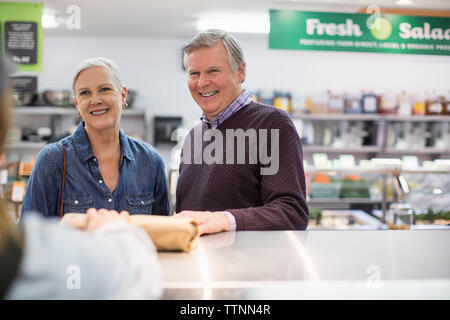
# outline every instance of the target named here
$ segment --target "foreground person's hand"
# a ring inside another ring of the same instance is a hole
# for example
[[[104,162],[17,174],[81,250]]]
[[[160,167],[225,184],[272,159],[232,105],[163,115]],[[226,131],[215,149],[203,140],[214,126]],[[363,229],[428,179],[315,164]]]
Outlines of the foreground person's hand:
[[[224,212],[218,211],[213,212],[209,211],[182,211],[173,217],[178,217],[191,218],[198,223],[198,231],[199,235],[214,233],[225,231],[230,231],[230,223],[228,218]]]
[[[118,212],[114,210],[100,209],[98,210],[94,208],[90,208],[87,212],[87,231],[93,231],[106,223],[121,221],[125,222],[129,222],[129,214],[127,211],[123,211],[119,214]]]

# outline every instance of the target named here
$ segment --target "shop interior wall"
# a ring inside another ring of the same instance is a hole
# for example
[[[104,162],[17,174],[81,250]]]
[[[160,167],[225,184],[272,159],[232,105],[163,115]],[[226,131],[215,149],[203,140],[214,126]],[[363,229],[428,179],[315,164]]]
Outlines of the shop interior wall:
[[[324,91],[328,89],[340,92],[358,92],[362,89],[380,92],[390,89],[394,91],[405,90],[413,92],[424,90],[435,90],[448,93],[450,80],[450,56],[380,54],[281,50],[269,50],[267,36],[237,36],[244,48],[247,59],[247,78],[243,86],[251,90],[278,90],[289,91],[294,94],[306,94]],[[45,36],[43,52],[43,71],[38,73],[38,90],[55,89],[70,89],[74,66],[86,57],[103,56],[110,58],[118,64],[128,87],[139,91],[134,108],[145,108],[148,114],[149,136],[151,142],[153,137],[151,123],[154,115],[182,115],[186,129],[192,127],[200,117],[201,113],[191,97],[186,84],[186,75],[182,68],[182,58],[181,51],[186,39],[156,38],[81,37],[72,36]],[[171,146],[156,145],[168,166],[170,162]]]

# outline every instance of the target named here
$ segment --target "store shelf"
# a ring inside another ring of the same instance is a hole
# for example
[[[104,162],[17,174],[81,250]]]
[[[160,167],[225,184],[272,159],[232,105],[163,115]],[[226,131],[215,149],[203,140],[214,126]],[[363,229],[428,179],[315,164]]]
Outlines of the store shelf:
[[[45,142],[19,142],[15,143],[10,143],[6,144],[6,149],[26,149],[31,150],[29,149],[35,150],[39,150],[43,148],[46,144]]]
[[[306,152],[332,153],[348,153],[352,154],[359,153],[378,153],[383,151],[382,147],[376,146],[363,146],[355,148],[335,148],[327,146],[311,145],[304,145],[303,147],[303,151]]]
[[[450,149],[445,149],[427,148],[415,150],[413,149],[403,149],[387,148],[382,151],[383,153],[394,154],[418,154],[416,155],[423,154],[450,154]]]
[[[411,148],[401,149],[388,147],[387,142],[392,135],[398,131],[392,126],[411,123],[411,129],[418,124],[423,125],[427,132],[434,135],[441,133],[445,140],[446,129],[450,119],[450,115],[413,115],[409,116],[382,114],[314,114],[297,113],[293,115],[294,119],[308,120],[313,127],[308,130],[304,129],[301,134],[309,135],[311,145],[303,145],[304,152],[308,154],[313,153],[326,153],[335,154],[339,153],[356,154],[391,154],[395,156],[408,155],[422,155],[422,158],[430,157],[433,158],[437,155],[444,154],[450,154],[450,148],[443,149],[432,146],[425,148],[415,150]],[[365,131],[368,145],[357,147],[350,147],[351,141],[347,141],[342,148],[338,148],[332,147],[333,143],[328,142],[328,146],[322,145],[324,137],[325,128],[330,127],[334,135],[341,130],[348,130],[351,124],[345,126],[345,122],[359,122],[359,130]],[[368,121],[372,121],[373,123],[360,124]],[[334,121],[338,122],[334,125],[330,124]],[[431,128],[435,124],[440,126]],[[314,139],[310,137],[313,135]]]
[[[309,204],[332,204],[336,203],[337,204],[341,203],[358,204],[379,204],[383,202],[380,198],[379,200],[366,198],[312,198],[306,202]],[[393,200],[389,200],[387,201],[391,201]]]
[[[450,116],[448,115],[425,115],[421,116],[417,115],[408,116],[394,115],[389,115],[387,116],[382,116],[383,119],[394,122],[394,121],[411,122],[434,122],[441,121],[443,122],[450,121]]]
[[[402,173],[411,174],[428,174],[432,173],[435,174],[439,174],[450,173],[450,169],[428,169],[424,168],[410,169],[385,169],[363,168],[359,167],[341,168],[323,168],[311,167],[307,167],[303,170],[308,173],[324,172],[349,174],[353,173],[370,174],[398,174]]]
[[[311,120],[325,121],[332,120],[339,120],[370,121],[374,121],[382,119],[382,116],[378,114],[294,114],[293,117],[294,119]]]
[[[412,121],[423,122],[450,121],[450,115],[413,115],[409,116],[395,115],[369,114],[308,114],[298,113],[291,116],[295,119],[309,120],[328,121],[336,120],[338,121],[342,120],[353,121],[375,121],[379,120],[411,122]]]

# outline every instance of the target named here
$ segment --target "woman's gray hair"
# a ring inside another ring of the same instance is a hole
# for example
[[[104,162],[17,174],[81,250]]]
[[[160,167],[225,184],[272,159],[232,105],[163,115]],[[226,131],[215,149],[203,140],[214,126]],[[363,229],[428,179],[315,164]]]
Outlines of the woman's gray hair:
[[[125,85],[122,79],[121,74],[119,69],[115,63],[109,59],[102,57],[96,57],[94,58],[90,58],[83,61],[75,68],[73,80],[72,85],[72,93],[75,97],[75,84],[81,72],[87,69],[97,67],[101,67],[109,72],[119,92]]]
[[[221,40],[224,45],[228,55],[228,60],[232,71],[234,72],[241,65],[246,63],[243,50],[238,41],[228,32],[223,30],[217,29],[211,29],[202,31],[195,35],[188,43],[183,50],[184,54],[183,61],[186,69],[186,63],[187,55],[196,50],[202,48],[212,47]]]

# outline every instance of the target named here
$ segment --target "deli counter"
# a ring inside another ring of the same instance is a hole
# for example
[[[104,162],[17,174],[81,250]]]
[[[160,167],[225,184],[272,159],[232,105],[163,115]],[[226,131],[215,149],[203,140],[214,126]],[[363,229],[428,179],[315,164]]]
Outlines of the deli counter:
[[[291,231],[250,231],[228,232],[202,236],[197,241],[195,248],[188,253],[174,252],[159,252],[164,277],[164,289],[163,299],[191,299],[195,300],[210,299],[242,300],[313,299],[450,299],[450,254],[448,248],[450,241],[450,231],[446,230],[403,230]]]

